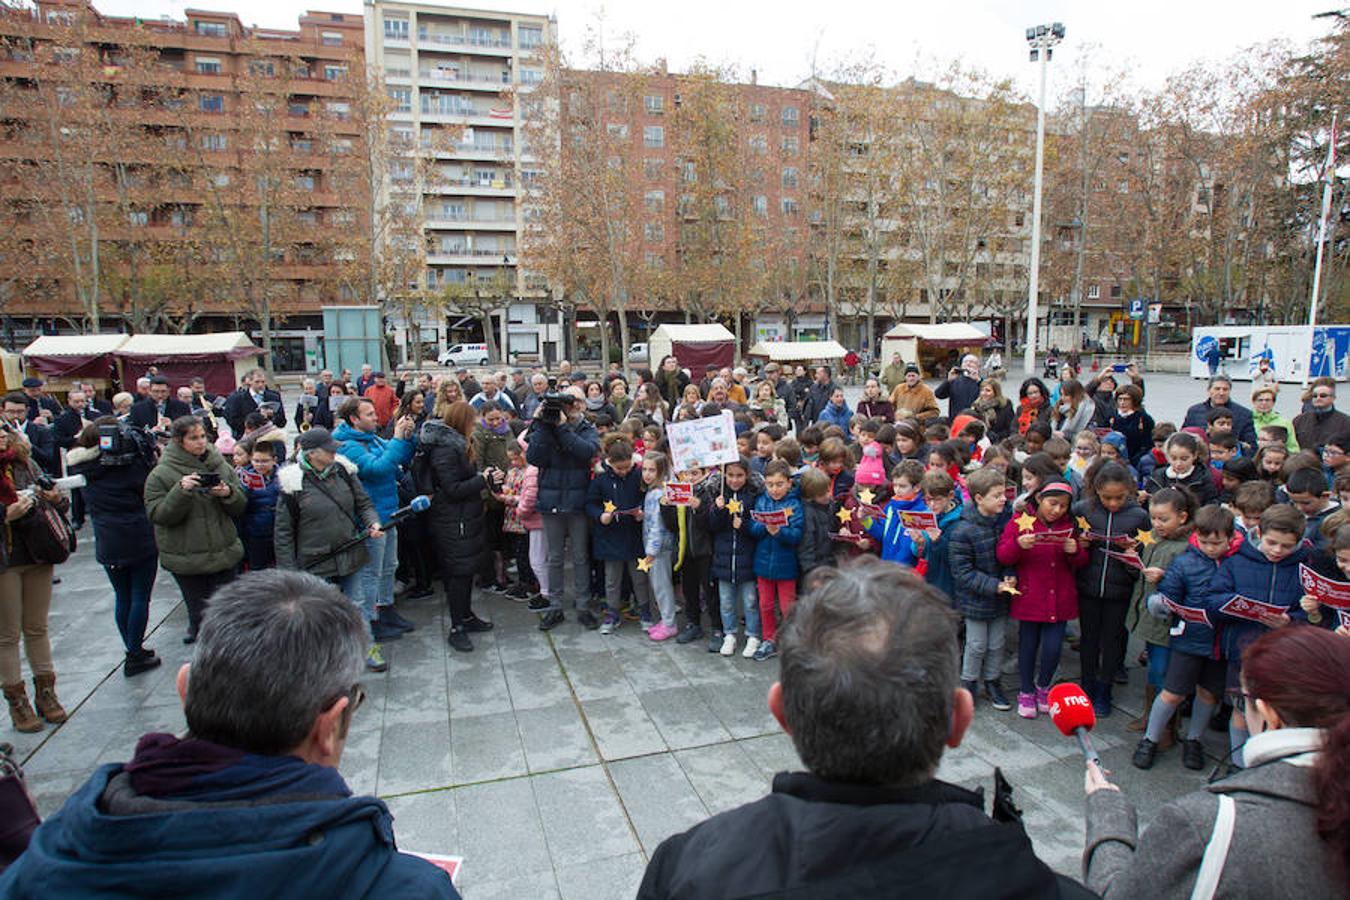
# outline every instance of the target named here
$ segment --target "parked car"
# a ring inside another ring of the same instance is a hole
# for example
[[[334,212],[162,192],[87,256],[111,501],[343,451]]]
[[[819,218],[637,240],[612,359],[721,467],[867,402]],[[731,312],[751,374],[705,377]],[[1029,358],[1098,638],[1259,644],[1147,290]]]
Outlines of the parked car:
[[[487,365],[489,361],[487,343],[462,343],[453,345],[440,355],[438,361],[441,366]]]
[[[649,345],[645,342],[631,344],[628,351],[628,362],[644,362],[648,361],[649,353]]]

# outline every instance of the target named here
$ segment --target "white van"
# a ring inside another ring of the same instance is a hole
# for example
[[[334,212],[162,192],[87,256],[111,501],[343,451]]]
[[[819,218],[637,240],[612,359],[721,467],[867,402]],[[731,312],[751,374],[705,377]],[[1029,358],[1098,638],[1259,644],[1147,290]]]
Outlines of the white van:
[[[628,351],[628,361],[632,363],[648,361],[649,349],[648,343],[642,342],[631,344]]]
[[[464,343],[451,345],[438,359],[439,365],[448,366],[487,365],[489,361],[487,343]]]

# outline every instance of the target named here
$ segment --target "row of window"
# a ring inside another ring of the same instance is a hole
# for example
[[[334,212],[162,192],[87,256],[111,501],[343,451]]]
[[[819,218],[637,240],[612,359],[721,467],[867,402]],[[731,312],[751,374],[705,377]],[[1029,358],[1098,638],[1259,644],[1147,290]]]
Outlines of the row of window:
[[[224,96],[220,94],[204,93],[198,95],[198,110],[205,113],[220,114],[225,112]],[[331,117],[343,120],[350,118],[351,108],[350,103],[339,101],[326,101],[323,105],[324,112]],[[308,117],[311,113],[311,104],[303,101],[292,101],[288,103],[287,114],[292,117]],[[165,105],[175,109],[180,105],[176,99]]]
[[[445,42],[484,46],[500,47],[509,46],[509,39],[498,29],[471,25],[463,35],[429,31],[426,25],[419,23],[418,40],[435,42],[439,39],[449,39]],[[391,41],[408,41],[410,34],[410,23],[408,19],[397,17],[386,17],[383,21],[384,37]],[[520,48],[531,49],[540,46],[543,42],[543,28],[538,26],[520,25],[517,30]]]
[[[223,74],[223,65],[220,58],[215,57],[195,56],[194,61],[195,73],[214,75]],[[348,67],[341,64],[327,63],[322,66],[322,79],[329,81],[343,80],[348,75]],[[275,70],[273,62],[269,60],[255,60],[250,62],[250,69],[253,74],[271,77]],[[310,78],[310,69],[306,66],[301,66],[292,71],[291,76],[297,78]]]
[[[650,115],[662,115],[665,111],[665,96],[657,94],[650,94],[643,97],[644,111]],[[780,111],[780,122],[785,127],[798,127],[800,123],[800,113],[798,108],[794,106],[783,106]],[[767,121],[768,115],[768,106],[760,102],[749,105],[749,120],[753,123],[762,123]],[[625,109],[627,104],[621,100],[616,104]],[[676,106],[681,102],[678,93],[676,99]],[[611,106],[617,105],[611,101]]]
[[[193,29],[196,34],[207,37],[225,38],[229,36],[227,23],[196,20],[192,20]],[[339,32],[329,32],[325,31],[320,33],[321,44],[325,46],[343,46],[343,35]]]

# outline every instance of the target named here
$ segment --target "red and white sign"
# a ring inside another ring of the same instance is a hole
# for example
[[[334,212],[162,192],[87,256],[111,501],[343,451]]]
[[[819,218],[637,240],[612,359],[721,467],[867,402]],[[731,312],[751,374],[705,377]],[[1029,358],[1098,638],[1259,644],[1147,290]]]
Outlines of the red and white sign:
[[[754,521],[766,526],[777,526],[782,527],[787,525],[789,520],[787,510],[783,509],[768,511],[752,511],[751,516]]]
[[[1209,625],[1212,625],[1205,610],[1188,607],[1176,603],[1164,595],[1161,599],[1169,611],[1185,622]]]
[[[899,514],[903,528],[924,530],[938,527],[936,514],[930,511],[899,510]]]
[[[1306,594],[1312,597],[1322,604],[1340,610],[1350,610],[1350,582],[1335,581],[1314,571],[1305,564],[1300,564],[1299,569],[1300,582]]]
[[[1103,551],[1107,557],[1115,559],[1124,564],[1139,570],[1143,570],[1144,566],[1137,553],[1131,552],[1123,552],[1106,549]]]
[[[1218,610],[1229,616],[1257,622],[1261,622],[1265,617],[1282,615],[1288,613],[1288,608],[1250,599],[1241,595],[1235,595]]]
[[[665,499],[668,504],[679,506],[687,506],[692,504],[694,487],[692,483],[671,481],[665,484]]]
[[[1034,538],[1035,545],[1048,544],[1061,544],[1065,541],[1074,538],[1074,531],[1070,529],[1055,530],[1035,533]]]

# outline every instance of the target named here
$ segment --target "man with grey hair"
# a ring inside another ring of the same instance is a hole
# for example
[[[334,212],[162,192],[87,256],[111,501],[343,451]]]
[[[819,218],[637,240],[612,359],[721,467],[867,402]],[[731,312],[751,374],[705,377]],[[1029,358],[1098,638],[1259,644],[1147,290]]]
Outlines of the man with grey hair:
[[[1232,400],[1231,396],[1232,382],[1227,376],[1217,375],[1209,379],[1207,389],[1207,399],[1188,408],[1182,427],[1206,427],[1208,414],[1214,407],[1225,407],[1232,411],[1232,431],[1240,442],[1255,446],[1257,442],[1252,410]]]
[[[531,376],[529,384],[530,389],[524,399],[521,410],[521,416],[527,420],[533,419],[538,408],[542,401],[543,395],[549,391],[549,383],[548,378],[545,374],[537,372]]]
[[[0,878],[0,895],[7,897],[86,896],[92,895],[226,897],[288,895],[318,897],[458,897],[448,877],[429,862],[397,852],[388,807],[373,796],[354,796],[337,770],[353,718],[365,695],[359,681],[364,669],[365,631],[358,612],[334,587],[313,576],[295,571],[268,570],[245,575],[216,592],[201,628],[192,661],[179,670],[177,684],[188,728],[186,735],[150,734],[141,737],[130,763],[104,765],[34,834],[28,850]]]
[[[1088,891],[1040,862],[1015,815],[1003,813],[1001,822],[983,813],[983,795],[935,779],[944,747],[958,747],[973,718],[973,698],[959,683],[956,623],[946,597],[902,565],[869,559],[841,569],[826,569],[792,611],[780,633],[781,675],[768,694],[768,708],[790,736],[807,772],[777,774],[769,797],[720,814],[663,842],[652,856],[638,898],[813,896],[1090,897]]]

